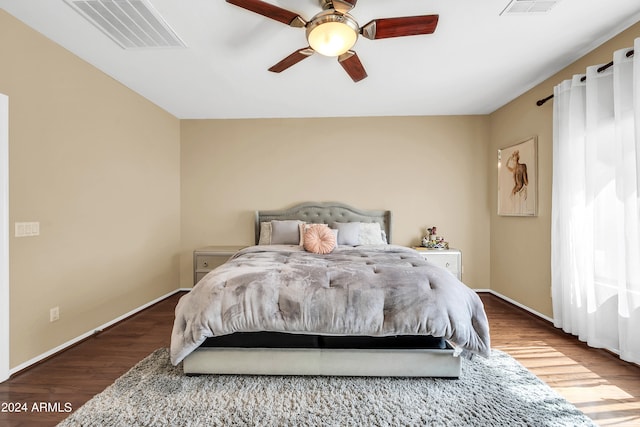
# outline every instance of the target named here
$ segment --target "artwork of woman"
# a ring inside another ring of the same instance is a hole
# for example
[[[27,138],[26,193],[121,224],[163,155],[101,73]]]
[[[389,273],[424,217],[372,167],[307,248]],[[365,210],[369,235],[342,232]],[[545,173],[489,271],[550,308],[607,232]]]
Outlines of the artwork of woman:
[[[524,202],[527,198],[527,188],[528,184],[527,165],[524,163],[520,163],[520,157],[519,150],[515,150],[506,162],[506,166],[511,173],[512,171],[514,182],[514,186],[511,193],[513,198],[520,197]]]
[[[498,215],[536,216],[537,189],[536,180],[537,161],[537,141],[534,137],[517,144],[498,150]]]

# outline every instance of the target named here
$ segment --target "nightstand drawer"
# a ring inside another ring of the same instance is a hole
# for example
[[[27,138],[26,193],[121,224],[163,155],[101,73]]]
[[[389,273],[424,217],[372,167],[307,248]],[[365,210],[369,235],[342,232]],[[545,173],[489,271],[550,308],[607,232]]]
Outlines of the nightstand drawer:
[[[202,248],[196,249],[193,256],[194,278],[194,284],[198,283],[207,273],[223,264],[238,251],[244,247],[242,246],[208,246]]]
[[[455,249],[441,250],[428,250],[420,248],[415,248],[418,250],[425,260],[434,265],[447,269],[459,279],[461,279],[462,274],[461,253],[460,251]]]
[[[196,271],[194,274],[194,284],[197,284],[205,275],[209,273],[210,269],[209,271]]]
[[[224,263],[230,256],[228,255],[204,255],[197,254],[195,257],[195,266],[196,270],[211,270]]]
[[[429,262],[433,264],[447,269],[453,272],[457,273],[458,269],[458,256],[454,254],[433,255],[431,254],[423,254],[423,257]]]

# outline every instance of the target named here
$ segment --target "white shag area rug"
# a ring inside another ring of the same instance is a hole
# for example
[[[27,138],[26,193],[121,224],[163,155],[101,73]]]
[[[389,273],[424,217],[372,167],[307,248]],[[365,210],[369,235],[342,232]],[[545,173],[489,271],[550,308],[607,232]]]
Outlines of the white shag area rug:
[[[59,426],[302,426],[453,426],[596,426],[591,420],[506,353],[494,349],[491,358],[474,357],[471,361],[463,358],[461,379],[361,377],[321,377],[212,375],[189,377],[183,375],[181,365],[174,367],[169,363],[168,349],[159,349],[140,362],[106,389],[69,416]]]

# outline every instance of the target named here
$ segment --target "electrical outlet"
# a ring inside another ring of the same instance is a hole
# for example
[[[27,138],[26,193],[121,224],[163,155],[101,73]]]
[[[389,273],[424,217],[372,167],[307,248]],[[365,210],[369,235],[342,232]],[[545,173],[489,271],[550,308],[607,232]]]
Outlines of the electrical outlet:
[[[59,311],[59,307],[57,306],[55,307],[50,309],[50,322],[53,322],[59,320],[59,315],[60,317]]]

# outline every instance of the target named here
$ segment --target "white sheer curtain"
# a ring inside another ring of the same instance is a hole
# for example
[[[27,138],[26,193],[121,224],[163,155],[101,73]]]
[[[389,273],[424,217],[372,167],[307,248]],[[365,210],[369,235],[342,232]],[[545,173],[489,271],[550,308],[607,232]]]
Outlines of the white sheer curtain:
[[[554,90],[553,191],[552,210],[552,286],[554,325],[595,347],[610,349],[620,354],[622,359],[640,364],[640,65],[640,38],[635,40],[635,55],[627,56],[631,48],[614,52],[612,67],[598,73],[598,65],[586,69],[586,79],[579,75],[558,85]]]

